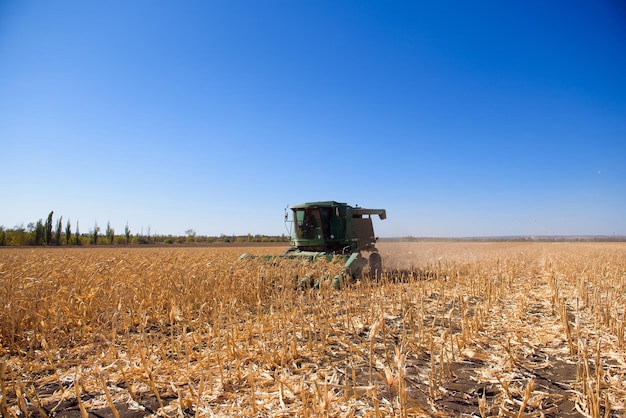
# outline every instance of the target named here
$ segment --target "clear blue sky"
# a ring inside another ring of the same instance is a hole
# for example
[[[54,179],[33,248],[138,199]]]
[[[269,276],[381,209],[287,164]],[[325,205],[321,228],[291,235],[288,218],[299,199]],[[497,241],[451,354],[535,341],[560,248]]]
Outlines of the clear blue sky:
[[[620,0],[576,1],[236,1],[0,1],[0,224],[8,228],[45,218],[51,210],[87,232],[97,222],[103,229],[108,221],[120,234],[128,221],[131,231],[178,235],[190,228],[203,235],[284,233],[283,208],[308,201],[335,200],[388,211],[388,220],[374,222],[378,236],[453,236],[626,234],[626,5]]]

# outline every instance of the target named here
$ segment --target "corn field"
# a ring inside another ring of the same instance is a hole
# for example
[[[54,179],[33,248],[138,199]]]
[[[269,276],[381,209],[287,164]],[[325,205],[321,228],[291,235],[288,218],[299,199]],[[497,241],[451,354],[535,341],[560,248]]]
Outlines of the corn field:
[[[379,243],[385,270],[380,281],[363,280],[336,290],[324,279],[318,288],[297,289],[296,280],[305,276],[333,277],[342,267],[331,262],[308,264],[286,261],[237,260],[240,253],[279,254],[282,247],[216,248],[1,248],[0,258],[0,414],[5,417],[205,417],[353,417],[418,416],[626,417],[626,243],[459,243]]]

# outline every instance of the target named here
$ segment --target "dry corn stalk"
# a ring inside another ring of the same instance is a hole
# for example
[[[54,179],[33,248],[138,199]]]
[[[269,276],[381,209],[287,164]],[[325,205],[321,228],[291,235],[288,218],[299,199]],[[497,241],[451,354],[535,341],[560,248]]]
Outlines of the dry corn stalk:
[[[238,248],[178,248],[0,249],[0,353],[1,413],[5,416],[32,413],[54,415],[69,397],[76,397],[82,416],[89,410],[126,403],[149,412],[226,416],[241,414],[241,405],[248,405],[247,413],[309,416],[323,414],[339,416],[342,411],[371,416],[445,414],[447,404],[459,405],[458,414],[492,415],[504,411],[515,416],[556,415],[563,400],[568,399],[587,415],[606,416],[624,411],[626,361],[623,348],[626,305],[626,246],[622,244],[446,243],[380,244],[388,269],[379,282],[362,281],[337,292],[327,285],[317,290],[297,290],[292,278],[315,271],[315,266],[306,265],[237,263]],[[398,273],[390,271],[396,255],[405,257],[397,262]],[[567,371],[579,363],[578,376]],[[265,253],[268,248],[245,249]],[[101,364],[101,371],[87,365]]]

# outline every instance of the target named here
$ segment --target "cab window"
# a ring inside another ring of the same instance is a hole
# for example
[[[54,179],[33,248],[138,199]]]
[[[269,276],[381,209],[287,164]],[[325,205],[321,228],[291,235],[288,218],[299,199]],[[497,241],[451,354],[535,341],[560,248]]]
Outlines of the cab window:
[[[302,239],[323,239],[322,225],[319,207],[309,209],[295,210],[296,220],[296,237]]]

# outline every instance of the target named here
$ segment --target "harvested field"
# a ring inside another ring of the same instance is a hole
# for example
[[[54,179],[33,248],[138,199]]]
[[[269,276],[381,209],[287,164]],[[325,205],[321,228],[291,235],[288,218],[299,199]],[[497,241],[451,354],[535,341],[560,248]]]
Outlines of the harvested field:
[[[282,247],[218,248],[0,248],[0,411],[2,416],[65,417],[222,416],[299,417],[414,416],[617,417],[626,415],[626,346],[624,337],[626,308],[626,243],[434,243],[380,243],[386,271],[380,282],[363,281],[336,291],[324,282],[319,289],[295,290],[292,279],[315,273],[333,276],[340,268],[328,262],[313,266],[290,263],[263,264],[255,260],[236,260],[241,252],[280,254]]]

